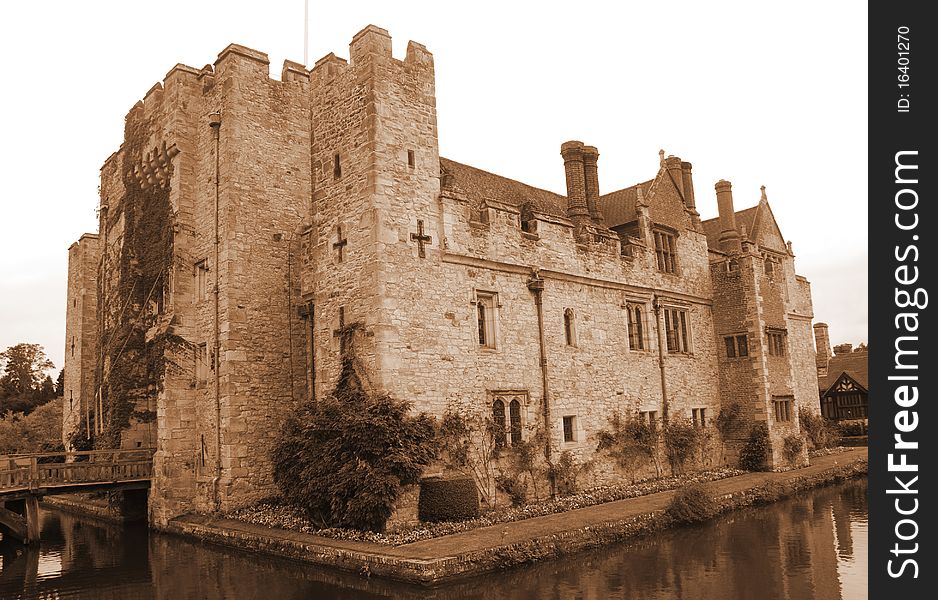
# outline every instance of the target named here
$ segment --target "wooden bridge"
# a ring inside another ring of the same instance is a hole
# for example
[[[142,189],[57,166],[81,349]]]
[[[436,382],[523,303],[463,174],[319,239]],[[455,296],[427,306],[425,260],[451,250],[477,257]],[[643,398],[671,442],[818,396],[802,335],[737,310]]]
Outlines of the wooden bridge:
[[[0,455],[0,531],[28,544],[39,541],[38,501],[43,495],[112,490],[148,489],[152,472],[152,448],[129,450],[106,450],[36,454]]]

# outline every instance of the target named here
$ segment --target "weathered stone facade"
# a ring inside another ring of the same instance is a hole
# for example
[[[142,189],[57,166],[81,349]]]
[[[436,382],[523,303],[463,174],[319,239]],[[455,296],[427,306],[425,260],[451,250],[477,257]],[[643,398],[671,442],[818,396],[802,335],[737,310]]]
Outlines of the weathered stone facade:
[[[95,394],[95,369],[98,357],[97,313],[98,283],[97,279],[100,250],[98,236],[94,234],[85,234],[69,248],[66,320],[66,339],[64,375],[63,426],[63,446],[73,449],[72,434],[88,427],[82,422],[89,413],[89,407],[93,405]]]
[[[284,420],[298,402],[330,393],[340,372],[340,346],[350,342],[367,386],[413,402],[416,410],[439,415],[452,407],[490,415],[494,397],[519,398],[524,435],[546,427],[552,453],[569,450],[580,463],[595,458],[595,435],[615,413],[658,421],[700,417],[708,430],[727,402],[741,403],[746,424],[735,435],[741,441],[755,422],[767,422],[773,441],[772,464],[780,464],[783,438],[798,431],[797,406],[817,407],[810,292],[807,281],[795,274],[791,249],[782,238],[764,195],[757,207],[735,213],[728,182],[717,183],[721,219],[702,223],[696,209],[691,164],[662,154],[660,168],[650,181],[600,196],[597,149],[574,141],[562,145],[567,196],[542,190],[439,157],[433,55],[412,41],[403,60],[392,58],[389,33],[371,25],[352,38],[349,62],[330,53],[310,70],[287,60],[279,81],[269,77],[266,54],[232,44],[201,71],[178,64],[129,112],[124,143],[102,168],[98,321],[80,325],[102,348],[79,372],[97,371],[101,402],[81,409],[99,416],[97,432],[118,426],[122,445],[144,442],[157,447],[150,503],[151,521],[159,526],[182,512],[235,508],[273,493],[269,453]],[[724,337],[746,335],[747,355],[728,357]],[[776,400],[790,397],[793,419],[776,420]],[[769,333],[782,336],[784,350],[770,352]],[[70,289],[79,288],[85,275],[70,270]],[[608,465],[594,470],[598,481],[614,475]],[[123,368],[119,389],[107,377]],[[114,418],[133,407],[127,422]]]

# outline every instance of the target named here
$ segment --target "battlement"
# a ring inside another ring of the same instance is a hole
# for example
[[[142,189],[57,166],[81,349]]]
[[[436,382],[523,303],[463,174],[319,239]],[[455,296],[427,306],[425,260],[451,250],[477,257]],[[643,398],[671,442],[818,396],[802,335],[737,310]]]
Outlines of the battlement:
[[[339,57],[334,53],[329,53],[317,61],[310,72],[311,78],[318,83],[325,83],[349,69],[378,62],[391,66],[402,67],[418,74],[422,73],[432,81],[433,77],[433,56],[424,45],[409,40],[404,60],[395,59],[392,55],[392,39],[388,31],[374,25],[369,25],[354,35],[349,46],[349,60]]]

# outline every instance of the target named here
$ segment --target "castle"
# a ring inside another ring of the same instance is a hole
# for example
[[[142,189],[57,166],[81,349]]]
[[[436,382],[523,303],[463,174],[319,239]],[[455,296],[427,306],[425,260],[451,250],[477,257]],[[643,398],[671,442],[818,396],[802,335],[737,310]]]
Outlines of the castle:
[[[536,425],[547,431],[550,450],[588,460],[596,449],[594,435],[616,412],[655,423],[683,417],[709,429],[723,408],[738,405],[746,423],[729,437],[742,443],[755,423],[768,424],[771,465],[783,465],[783,439],[799,432],[798,409],[819,410],[809,282],[795,273],[793,254],[774,218],[764,190],[756,206],[736,212],[731,184],[721,180],[714,185],[720,218],[700,221],[690,163],[661,153],[659,170],[646,182],[600,195],[597,148],[571,141],[560,146],[567,183],[566,197],[439,157],[433,56],[421,45],[410,41],[403,61],[392,58],[390,34],[371,25],[352,38],[349,61],[329,53],[310,69],[286,60],[280,80],[270,79],[267,55],[233,43],[201,70],[178,64],[127,113],[123,145],[102,166],[98,234],[85,234],[69,250],[64,438],[70,448],[92,438],[98,446],[156,447],[150,502],[151,524],[160,525],[179,513],[240,507],[272,493],[270,450],[294,406],[331,392],[350,342],[369,385],[437,416],[454,405],[487,414],[504,426],[506,444],[514,443]]]

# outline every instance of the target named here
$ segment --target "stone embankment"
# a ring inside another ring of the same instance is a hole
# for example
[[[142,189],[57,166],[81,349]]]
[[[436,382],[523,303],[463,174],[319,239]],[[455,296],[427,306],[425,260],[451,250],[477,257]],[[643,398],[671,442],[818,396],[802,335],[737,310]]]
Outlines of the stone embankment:
[[[261,552],[358,573],[429,585],[592,548],[665,529],[672,525],[664,512],[675,491],[667,491],[544,516],[491,526],[397,546],[389,546],[366,542],[340,540],[206,515],[186,515],[170,521],[166,531],[249,551]],[[863,448],[814,458],[810,467],[785,472],[749,473],[716,481],[706,485],[723,512],[772,502],[812,488],[867,475],[867,450]]]

